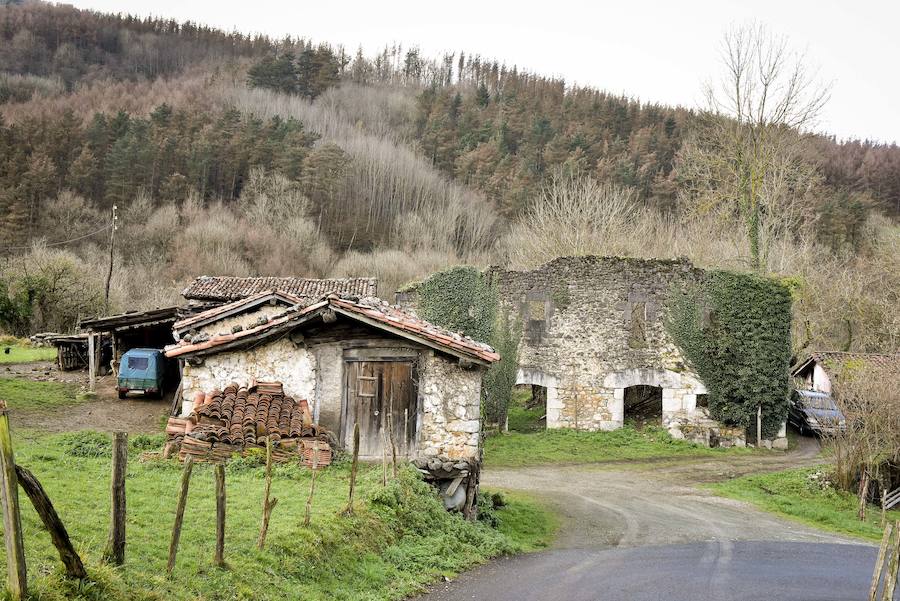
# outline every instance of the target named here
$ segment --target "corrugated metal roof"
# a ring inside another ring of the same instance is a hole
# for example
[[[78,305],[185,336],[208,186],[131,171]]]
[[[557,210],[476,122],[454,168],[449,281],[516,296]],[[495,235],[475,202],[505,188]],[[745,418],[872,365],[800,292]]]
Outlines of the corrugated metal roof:
[[[273,290],[299,297],[318,298],[328,294],[352,295],[361,297],[377,295],[377,278],[344,278],[320,279],[289,277],[244,277],[222,276],[200,276],[182,291],[182,296],[189,300],[216,301],[234,301],[266,291]]]

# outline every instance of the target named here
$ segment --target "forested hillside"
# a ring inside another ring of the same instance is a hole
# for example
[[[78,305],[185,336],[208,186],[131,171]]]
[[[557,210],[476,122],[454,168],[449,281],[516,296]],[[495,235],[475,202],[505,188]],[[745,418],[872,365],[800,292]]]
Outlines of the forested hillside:
[[[699,264],[748,269],[746,241],[740,229],[685,208],[686,190],[696,187],[686,160],[707,115],[693,110],[650,104],[549,78],[463,52],[434,58],[394,45],[373,56],[299,39],[277,40],[212,29],[198,24],[107,15],[33,2],[0,6],[0,330],[69,329],[78,317],[102,311],[111,207],[120,211],[110,304],[113,310],[174,302],[183,282],[195,275],[377,275],[386,298],[398,284],[453,264],[533,266],[554,253],[614,253],[653,256],[687,255]],[[802,142],[803,186],[787,190],[798,199],[795,219],[771,232],[764,269],[797,281],[797,346],[891,350],[899,345],[896,218],[900,213],[900,147],[798,133]],[[585,223],[536,221],[541,207],[575,189],[588,192],[594,211]],[[575,247],[553,235],[584,226],[588,243]]]

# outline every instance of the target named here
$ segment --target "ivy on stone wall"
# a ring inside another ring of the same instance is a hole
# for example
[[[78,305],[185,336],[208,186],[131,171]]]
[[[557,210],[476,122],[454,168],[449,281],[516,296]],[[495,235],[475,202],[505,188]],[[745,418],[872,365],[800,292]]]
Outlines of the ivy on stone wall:
[[[709,409],[712,417],[728,424],[748,427],[755,433],[757,409],[762,406],[762,433],[764,438],[773,439],[786,418],[790,392],[789,367],[791,351],[791,297],[789,288],[776,280],[752,274],[723,271],[709,271],[700,283],[672,294],[666,321],[667,328],[708,389]]]
[[[497,291],[487,280],[483,273],[473,267],[459,266],[434,274],[416,287],[418,313],[425,320],[492,345],[501,356],[501,360],[491,365],[484,376],[482,386],[482,412],[487,422],[501,424],[505,422],[512,389],[518,368],[518,349],[521,336],[521,328],[505,311],[501,316]]]
[[[495,327],[499,303],[497,294],[478,269],[468,266],[458,266],[432,275],[418,286],[418,312],[423,319],[451,330],[461,333],[478,341],[490,343]]]

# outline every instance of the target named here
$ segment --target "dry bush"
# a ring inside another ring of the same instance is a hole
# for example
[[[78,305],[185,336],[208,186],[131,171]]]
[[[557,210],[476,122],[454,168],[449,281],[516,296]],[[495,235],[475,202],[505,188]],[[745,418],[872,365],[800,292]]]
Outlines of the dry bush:
[[[900,371],[896,361],[883,365],[870,364],[854,359],[847,359],[844,363],[833,368],[834,398],[846,421],[846,428],[829,436],[834,450],[834,480],[836,485],[845,490],[854,491],[866,473],[871,481],[882,483],[882,488],[891,486],[891,478],[897,478],[900,467],[900,389],[896,386],[900,379]],[[868,498],[868,488],[861,486],[860,495]]]
[[[465,263],[454,255],[425,249],[414,252],[407,252],[395,249],[383,249],[366,253],[356,252],[347,252],[336,264],[331,275],[337,277],[369,276],[378,278],[378,293],[381,298],[392,302],[396,291],[403,285],[454,265]]]
[[[109,215],[104,215],[81,196],[65,189],[54,199],[49,200],[44,203],[39,216],[39,228],[43,237],[49,242],[66,240],[86,235],[101,228],[109,223]]]

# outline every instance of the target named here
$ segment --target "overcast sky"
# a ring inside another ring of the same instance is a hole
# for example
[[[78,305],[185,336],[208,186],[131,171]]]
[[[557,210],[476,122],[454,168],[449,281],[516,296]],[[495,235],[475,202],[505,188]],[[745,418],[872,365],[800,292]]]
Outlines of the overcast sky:
[[[755,20],[788,37],[791,47],[806,54],[808,61],[817,67],[822,81],[832,83],[832,95],[817,128],[842,138],[855,137],[900,143],[900,0],[809,1],[787,0],[619,0],[615,2],[558,0],[502,2],[463,0],[447,1],[303,0],[284,1],[266,0],[70,0],[77,7],[197,21],[223,28],[277,36],[290,35],[344,45],[352,50],[361,45],[368,54],[395,40],[407,46],[418,45],[426,56],[461,50],[494,58],[533,71],[649,101],[696,107],[702,103],[702,84],[718,72],[721,36],[730,26]]]

